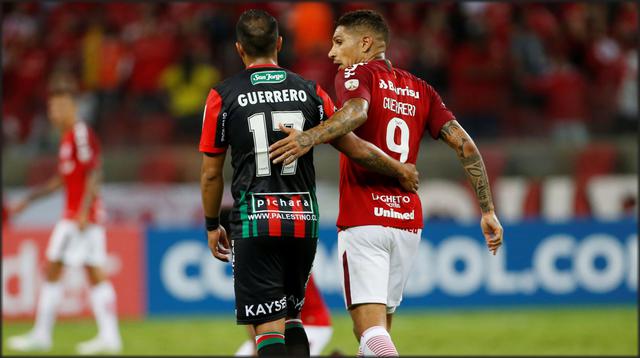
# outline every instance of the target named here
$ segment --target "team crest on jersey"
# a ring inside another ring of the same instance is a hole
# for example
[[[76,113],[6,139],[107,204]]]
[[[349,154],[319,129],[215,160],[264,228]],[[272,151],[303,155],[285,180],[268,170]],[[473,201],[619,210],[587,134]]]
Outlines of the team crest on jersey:
[[[359,80],[357,79],[349,79],[351,80],[347,80],[344,84],[346,89],[350,91],[353,91],[359,87]]]
[[[284,81],[287,77],[286,71],[280,70],[276,70],[274,71],[262,71],[253,73],[250,78],[252,85],[263,83],[280,83]]]

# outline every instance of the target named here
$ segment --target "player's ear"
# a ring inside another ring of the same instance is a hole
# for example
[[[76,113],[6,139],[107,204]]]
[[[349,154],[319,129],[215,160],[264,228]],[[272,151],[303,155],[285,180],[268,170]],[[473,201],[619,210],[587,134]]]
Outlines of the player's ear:
[[[277,52],[280,52],[282,47],[283,41],[283,40],[282,36],[278,36],[278,38],[276,42],[276,48]]]
[[[373,38],[370,36],[363,36],[361,42],[361,48],[363,53],[369,52],[372,47],[373,43]]]
[[[245,52],[242,46],[239,42],[235,42],[235,46],[238,53],[240,57],[244,59],[246,53]]]

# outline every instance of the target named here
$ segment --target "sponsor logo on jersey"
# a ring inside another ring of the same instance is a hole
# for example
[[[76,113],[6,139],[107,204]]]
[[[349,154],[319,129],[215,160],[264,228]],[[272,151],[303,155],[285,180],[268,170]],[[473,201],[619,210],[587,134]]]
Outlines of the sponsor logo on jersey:
[[[252,85],[263,83],[280,83],[284,81],[287,77],[286,71],[280,70],[276,70],[274,71],[262,71],[251,74],[250,78]]]
[[[345,82],[344,85],[347,90],[352,91],[358,88],[359,86],[359,80],[357,79],[350,79]]]
[[[269,314],[281,311],[287,308],[287,301],[286,297],[282,297],[280,300],[276,300],[269,302],[257,304],[245,305],[244,309],[246,317],[256,317],[254,316]]]
[[[297,192],[293,193],[251,193],[252,197],[251,201],[253,213],[268,212],[272,212],[298,214],[314,214],[313,209],[313,201],[309,192]]]
[[[388,195],[372,193],[372,199],[375,201],[379,201],[385,204],[391,208],[400,208],[402,204],[406,204],[411,202],[411,197],[404,195]]]
[[[412,97],[418,99],[420,98],[420,93],[406,86],[402,88],[397,87],[391,80],[379,79],[379,89],[389,90],[394,92],[398,95]]]
[[[374,207],[374,215],[378,217],[385,217],[397,219],[402,220],[413,220],[415,217],[415,210],[410,211],[412,212],[403,213],[397,212],[392,209],[387,209],[380,207]]]

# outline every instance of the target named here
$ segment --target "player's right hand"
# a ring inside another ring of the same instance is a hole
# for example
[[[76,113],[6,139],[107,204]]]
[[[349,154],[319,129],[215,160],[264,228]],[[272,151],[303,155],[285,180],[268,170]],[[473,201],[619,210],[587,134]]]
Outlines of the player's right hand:
[[[487,246],[494,256],[495,256],[498,250],[503,244],[503,229],[497,217],[493,211],[489,212],[483,214],[481,220],[481,227]]]
[[[419,173],[416,168],[414,164],[404,163],[402,165],[402,169],[399,175],[398,179],[400,183],[404,190],[414,193],[418,193],[417,192],[419,185]]]
[[[208,243],[209,248],[213,256],[221,261],[225,262],[229,262],[230,246],[226,233],[226,231],[223,226],[219,226],[216,230],[207,231]]]

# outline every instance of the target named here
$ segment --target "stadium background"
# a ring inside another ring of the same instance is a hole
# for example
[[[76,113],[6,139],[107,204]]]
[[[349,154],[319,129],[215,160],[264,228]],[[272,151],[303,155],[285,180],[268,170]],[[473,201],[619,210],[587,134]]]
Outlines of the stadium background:
[[[212,85],[243,68],[233,46],[236,16],[250,7],[264,8],[278,18],[285,42],[279,64],[317,81],[332,94],[335,68],[327,57],[334,22],[343,11],[372,7],[384,13],[393,33],[387,55],[397,67],[408,69],[434,86],[478,144],[487,164],[499,216],[505,227],[505,247],[493,258],[483,246],[475,201],[454,154],[444,144],[424,138],[418,163],[426,222],[423,242],[392,332],[402,354],[637,354],[637,244],[638,6],[630,2],[608,3],[420,3],[142,3],[23,2],[2,4],[3,134],[2,160],[3,204],[7,205],[55,172],[58,136],[46,120],[45,90],[48,79],[59,72],[76,75],[81,82],[80,115],[96,129],[104,145],[104,199],[107,207],[110,257],[108,268],[117,290],[125,347],[127,354],[231,354],[245,338],[244,330],[234,325],[230,268],[212,259],[205,244],[198,186],[200,156],[197,150],[204,98]],[[35,307],[44,248],[51,228],[61,213],[61,195],[57,194],[34,205],[16,219],[3,216],[2,281],[3,337],[27,330]],[[337,213],[337,152],[321,146],[315,152],[321,215],[321,243],[314,268],[316,281],[334,314],[334,337],[325,354],[337,349],[352,355],[356,348],[342,304],[336,266],[334,221]],[[81,271],[69,270],[64,277],[68,285],[61,322],[56,329],[55,353],[70,354],[75,342],[90,337],[94,329],[85,295],[86,283]],[[227,189],[224,202],[232,203]]]

